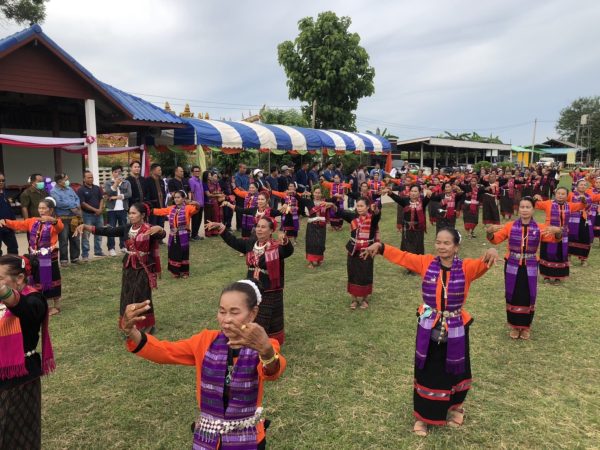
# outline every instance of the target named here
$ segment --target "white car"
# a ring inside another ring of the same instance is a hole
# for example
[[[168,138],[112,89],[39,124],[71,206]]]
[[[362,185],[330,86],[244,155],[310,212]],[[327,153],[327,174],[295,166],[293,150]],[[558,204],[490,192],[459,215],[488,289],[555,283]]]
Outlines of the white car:
[[[540,165],[547,166],[551,166],[555,164],[555,159],[551,157],[543,157],[539,159],[538,164]]]

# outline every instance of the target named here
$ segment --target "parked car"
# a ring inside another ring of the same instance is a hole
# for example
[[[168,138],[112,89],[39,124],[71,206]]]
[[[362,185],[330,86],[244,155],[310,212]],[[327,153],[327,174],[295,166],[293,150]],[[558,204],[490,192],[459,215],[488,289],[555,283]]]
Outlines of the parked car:
[[[555,159],[551,157],[543,157],[539,159],[538,164],[538,165],[542,165],[547,167],[555,164]]]

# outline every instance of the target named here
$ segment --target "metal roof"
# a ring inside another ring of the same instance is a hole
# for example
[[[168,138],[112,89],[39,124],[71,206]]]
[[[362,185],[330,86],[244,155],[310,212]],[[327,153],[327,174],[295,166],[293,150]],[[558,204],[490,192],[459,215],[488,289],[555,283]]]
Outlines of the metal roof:
[[[485,143],[476,141],[460,140],[432,137],[422,137],[424,138],[419,138],[402,141],[397,141],[397,148],[406,145],[418,143],[422,143],[431,146],[458,148],[464,148],[488,150],[494,150],[511,151],[511,145],[509,144]]]
[[[149,102],[120,90],[99,80],[90,72],[79,63],[55,42],[44,33],[40,25],[35,24],[30,27],[7,37],[0,39],[0,58],[6,53],[28,42],[34,38],[39,39],[56,51],[79,71],[82,76],[95,85],[108,97],[123,107],[131,116],[133,120],[149,122],[158,122],[172,124],[185,124],[182,120],[173,113],[168,112],[156,106]]]

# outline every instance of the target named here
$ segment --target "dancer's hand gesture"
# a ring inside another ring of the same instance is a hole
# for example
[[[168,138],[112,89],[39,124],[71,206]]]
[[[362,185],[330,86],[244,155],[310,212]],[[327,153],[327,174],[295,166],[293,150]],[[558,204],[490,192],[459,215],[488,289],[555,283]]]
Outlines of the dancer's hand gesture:
[[[209,231],[211,230],[220,229],[225,227],[225,225],[219,222],[215,222],[207,221],[205,225],[205,230]]]
[[[266,357],[272,356],[272,346],[269,340],[268,336],[263,327],[256,323],[252,322],[245,324],[239,325],[232,322],[223,324],[223,331],[228,331],[228,334],[233,335],[229,339],[228,344],[232,346],[240,346],[250,348],[258,351],[261,356]]]
[[[499,257],[497,250],[494,248],[489,248],[484,254],[482,258],[483,262],[486,263],[487,267],[489,268],[496,263]]]
[[[146,231],[145,235],[149,235],[150,236],[161,232],[164,229],[160,226],[157,225],[153,226],[147,231]]]
[[[503,228],[502,225],[494,224],[490,224],[486,226],[486,232],[490,234],[493,234],[499,231]]]
[[[379,253],[382,246],[381,242],[376,242],[361,251],[360,256],[361,258],[366,260],[369,257],[373,258]]]
[[[73,234],[73,237],[78,237],[82,235],[85,230],[85,225],[83,224],[81,224],[77,226]]]
[[[283,245],[287,244],[288,238],[285,232],[278,232],[278,239],[281,245]]]
[[[548,226],[542,233],[543,236],[553,236],[551,235],[557,236],[562,235],[562,228],[561,228],[557,226]]]
[[[123,332],[132,340],[136,343],[139,343],[141,339],[141,334],[135,327],[136,323],[140,322],[146,319],[144,315],[150,308],[150,300],[139,303],[134,303],[127,306],[123,315],[121,325]]]

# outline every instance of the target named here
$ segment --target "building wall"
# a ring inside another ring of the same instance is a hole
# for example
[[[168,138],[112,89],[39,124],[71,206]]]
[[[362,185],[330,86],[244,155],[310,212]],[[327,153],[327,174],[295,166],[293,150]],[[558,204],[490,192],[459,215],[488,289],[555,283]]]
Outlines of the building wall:
[[[53,178],[55,174],[54,161],[54,153],[53,149],[40,149],[2,145],[6,183],[7,185],[22,185],[27,184],[27,180],[31,173],[37,172],[43,174],[44,176]],[[82,183],[82,171],[82,159],[81,155],[62,151],[63,170],[69,177],[72,182]],[[0,129],[0,134],[9,134],[46,137],[51,137],[51,133],[47,131],[31,130]],[[80,137],[75,133],[65,133],[60,137]]]

